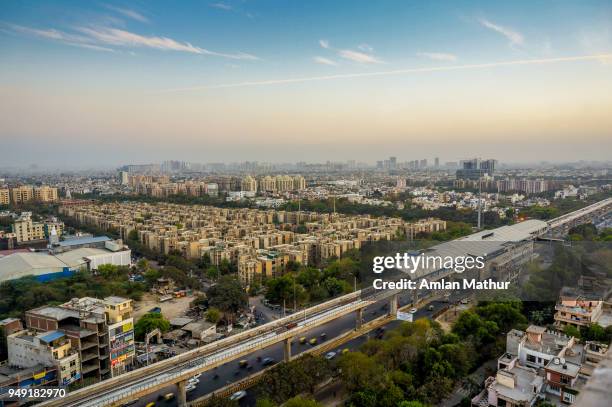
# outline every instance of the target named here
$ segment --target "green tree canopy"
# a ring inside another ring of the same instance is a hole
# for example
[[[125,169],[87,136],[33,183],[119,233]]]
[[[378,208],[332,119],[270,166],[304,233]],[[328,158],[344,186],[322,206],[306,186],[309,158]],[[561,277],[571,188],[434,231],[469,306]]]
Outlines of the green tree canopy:
[[[170,325],[169,321],[165,319],[161,313],[147,313],[140,318],[136,323],[134,327],[134,331],[136,339],[143,340],[146,334],[152,331],[157,328],[162,332],[166,332],[170,329]]]

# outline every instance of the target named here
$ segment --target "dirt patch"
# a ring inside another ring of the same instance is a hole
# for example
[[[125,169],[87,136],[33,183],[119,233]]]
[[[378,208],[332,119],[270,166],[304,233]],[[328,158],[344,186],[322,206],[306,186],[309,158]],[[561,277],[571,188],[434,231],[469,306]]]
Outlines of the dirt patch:
[[[452,306],[435,319],[441,325],[442,329],[446,332],[450,332],[453,324],[457,319],[462,312],[469,309],[471,305],[462,304],[458,305]]]
[[[195,296],[189,296],[176,298],[163,302],[159,302],[159,295],[149,293],[145,293],[140,301],[136,302],[134,308],[134,312],[133,312],[135,320],[137,320],[145,314],[149,312],[152,308],[159,307],[164,317],[169,320],[176,317],[184,315],[189,307],[190,303],[194,300]]]

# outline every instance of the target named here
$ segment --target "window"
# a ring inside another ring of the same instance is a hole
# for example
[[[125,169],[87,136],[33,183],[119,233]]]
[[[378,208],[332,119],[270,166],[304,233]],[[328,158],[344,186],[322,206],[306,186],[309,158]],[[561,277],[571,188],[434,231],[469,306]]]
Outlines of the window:
[[[536,357],[534,355],[528,354],[526,358],[527,361],[532,363],[536,363]]]

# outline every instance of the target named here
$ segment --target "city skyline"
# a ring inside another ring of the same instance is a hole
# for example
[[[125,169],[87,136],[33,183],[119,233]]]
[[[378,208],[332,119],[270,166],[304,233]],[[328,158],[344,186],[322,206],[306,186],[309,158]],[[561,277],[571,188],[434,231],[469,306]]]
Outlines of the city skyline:
[[[112,167],[131,162],[157,162],[170,158],[196,162],[315,162],[356,160],[371,163],[392,155],[409,159],[440,156],[441,161],[456,161],[474,156],[494,157],[506,162],[609,160],[612,134],[612,7],[605,2],[496,4],[467,2],[413,4],[394,2],[312,2],[288,5],[277,2],[185,2],[171,6],[162,2],[110,2],[83,4],[58,1],[8,3],[0,20],[0,47],[4,53],[0,72],[0,138],[5,154],[2,167],[26,167],[34,163],[44,167]]]

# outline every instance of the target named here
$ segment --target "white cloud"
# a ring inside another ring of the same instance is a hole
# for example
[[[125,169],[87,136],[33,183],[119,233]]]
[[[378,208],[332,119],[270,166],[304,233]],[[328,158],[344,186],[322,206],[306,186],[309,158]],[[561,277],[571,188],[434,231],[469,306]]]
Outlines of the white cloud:
[[[383,63],[383,61],[370,54],[365,53],[357,51],[344,49],[346,50],[339,50],[338,55],[343,58],[356,62],[365,64],[369,64],[376,63],[374,64]]]
[[[66,45],[90,49],[100,51],[113,52],[114,50],[110,48],[92,44],[90,39],[84,36],[76,35],[67,33],[54,29],[39,29],[23,26],[12,24],[5,24],[6,27],[10,29],[10,31],[25,35],[58,41]]]
[[[324,57],[318,56],[317,56],[313,58],[314,62],[325,65],[333,66],[337,66],[338,64],[334,61]]]
[[[134,10],[115,6],[106,4],[105,7],[110,10],[114,11],[124,16],[140,22],[147,23],[149,22],[148,18],[143,15],[140,13]]]
[[[170,38],[154,36],[146,36],[115,28],[98,28],[80,27],[76,29],[83,33],[101,43],[118,46],[131,47],[143,47],[163,50],[167,50],[206,55],[218,56],[231,59],[254,60],[258,59],[256,56],[241,52],[232,54],[217,52],[195,46],[188,42],[179,42]]]
[[[428,52],[420,52],[416,54],[418,55],[416,56],[427,58],[438,61],[445,61],[454,62],[458,59],[456,55],[448,53]]]
[[[434,67],[414,68],[409,68],[393,70],[370,72],[343,74],[337,74],[321,76],[273,79],[258,81],[251,81],[231,83],[194,86],[184,88],[168,89],[161,91],[161,93],[178,92],[232,88],[238,88],[242,87],[276,85],[333,80],[344,79],[357,79],[361,78],[403,75],[423,73],[491,69],[507,66],[517,66],[538,65],[560,63],[567,63],[581,61],[598,61],[608,58],[612,58],[612,54],[582,55],[566,57],[514,60],[497,62],[475,64],[453,65],[447,65]]]
[[[242,52],[232,53],[222,53],[195,46],[188,42],[180,42],[170,38],[155,36],[145,36],[117,28],[105,27],[78,27],[74,29],[81,34],[74,34],[52,29],[45,30],[10,24],[4,24],[10,31],[22,34],[58,41],[68,45],[103,51],[114,51],[107,46],[117,46],[129,48],[142,47],[168,51],[175,51],[214,56],[237,60],[258,60],[259,58],[251,54]]]
[[[491,22],[485,19],[480,19],[479,21],[483,26],[492,30],[502,35],[507,38],[511,46],[520,45],[524,45],[524,38],[522,34],[512,29],[505,27],[499,25]]]
[[[233,8],[232,6],[225,3],[219,2],[215,3],[210,4],[210,8],[211,7],[223,10],[229,11],[233,10]]]
[[[319,42],[320,46],[325,49],[329,49],[330,47],[329,41],[328,40],[320,39]]]

